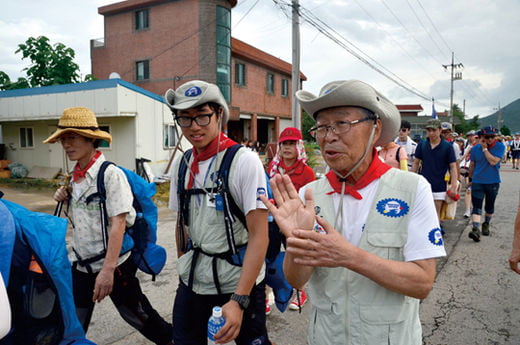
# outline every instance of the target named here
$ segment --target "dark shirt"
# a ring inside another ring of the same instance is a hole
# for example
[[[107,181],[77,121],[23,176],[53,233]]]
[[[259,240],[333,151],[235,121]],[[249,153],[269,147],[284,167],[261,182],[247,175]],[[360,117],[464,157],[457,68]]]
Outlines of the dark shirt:
[[[449,169],[450,163],[456,162],[454,150],[452,145],[444,139],[441,138],[441,142],[432,150],[429,138],[423,141],[418,145],[415,153],[415,157],[422,160],[422,166],[420,174],[423,175],[431,185],[433,193],[445,192],[447,187],[446,186],[445,176]]]

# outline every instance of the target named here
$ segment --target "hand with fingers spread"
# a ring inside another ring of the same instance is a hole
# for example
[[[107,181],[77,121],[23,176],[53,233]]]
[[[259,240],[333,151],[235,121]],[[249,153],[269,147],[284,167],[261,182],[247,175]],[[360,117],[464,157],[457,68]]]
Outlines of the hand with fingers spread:
[[[290,179],[287,175],[282,176],[278,174],[272,178],[270,182],[274,198],[276,205],[274,205],[264,196],[260,196],[263,202],[274,217],[278,226],[285,236],[287,238],[291,237],[293,229],[312,230],[314,223],[314,218],[315,214],[314,207],[314,201],[311,189],[308,189],[305,194],[305,204],[303,204],[295,188]]]
[[[320,233],[312,231],[307,231],[297,230],[293,231],[293,237],[287,239],[287,247],[286,251],[292,255],[296,264],[308,266],[321,267],[340,267],[338,266],[348,267],[349,257],[357,249],[344,238],[323,218],[316,216],[317,223],[324,229],[325,233]]]

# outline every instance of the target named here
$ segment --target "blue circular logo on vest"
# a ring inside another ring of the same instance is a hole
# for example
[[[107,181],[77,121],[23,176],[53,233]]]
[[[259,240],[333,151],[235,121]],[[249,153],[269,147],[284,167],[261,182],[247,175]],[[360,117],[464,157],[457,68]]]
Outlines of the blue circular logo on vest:
[[[377,204],[376,208],[379,213],[385,216],[396,218],[394,217],[401,217],[405,215],[409,212],[409,207],[407,203],[401,200],[394,198],[389,198],[380,200]]]
[[[198,86],[195,86],[191,87],[185,91],[185,96],[188,97],[194,97],[199,96],[202,92],[202,91]]]
[[[433,244],[437,246],[442,246],[443,244],[443,240],[442,233],[440,228],[435,228],[431,230],[428,235],[429,241]]]

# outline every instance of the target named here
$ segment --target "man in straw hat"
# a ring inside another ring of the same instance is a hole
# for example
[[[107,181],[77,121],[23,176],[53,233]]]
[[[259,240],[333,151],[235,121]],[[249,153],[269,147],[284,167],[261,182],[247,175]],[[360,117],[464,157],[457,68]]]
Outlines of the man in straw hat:
[[[267,211],[257,195],[266,193],[266,180],[262,163],[256,153],[242,147],[236,153],[230,166],[229,172],[221,171],[221,165],[227,152],[237,148],[236,144],[222,132],[222,127],[227,123],[229,116],[227,103],[216,85],[198,80],[183,83],[177,90],[168,90],[165,94],[165,99],[172,111],[175,120],[180,127],[184,136],[193,146],[191,157],[186,154],[174,161],[171,181],[170,208],[178,212],[177,229],[177,243],[179,256],[177,269],[180,277],[173,310],[174,344],[206,344],[207,324],[214,306],[221,306],[226,321],[223,327],[215,336],[219,343],[226,343],[234,340],[238,344],[270,344],[265,323],[265,269],[264,260],[268,244]],[[233,200],[242,215],[242,221],[226,211]],[[222,173],[228,173],[228,186],[223,186]],[[186,173],[182,174],[181,163]]]
[[[262,197],[287,239],[287,250],[283,269],[290,284],[297,288],[308,282],[308,293],[313,309],[311,313],[313,321],[309,326],[308,344],[422,344],[422,339],[419,312],[419,301],[427,296],[432,288],[436,270],[436,257],[446,256],[429,185],[422,176],[391,168],[379,159],[375,147],[384,145],[395,138],[401,122],[398,110],[388,99],[365,83],[355,80],[330,82],[323,87],[318,97],[307,91],[297,91],[296,96],[304,110],[316,120],[316,126],[310,131],[319,145],[324,159],[331,169],[325,178],[312,182],[301,189],[299,197],[288,177],[277,175],[271,181],[276,207]]]
[[[105,158],[101,151],[97,150],[102,139],[111,142],[112,138],[110,134],[99,129],[95,114],[89,108],[73,107],[64,110],[58,124],[58,128],[44,143],[60,142],[69,159],[77,162],[72,173],[72,193],[68,192],[66,187],[59,187],[53,198],[59,202],[68,202],[71,210],[70,219],[73,230],[73,250],[75,261],[72,272],[73,280],[73,289],[77,315],[85,331],[87,331],[95,304],[109,296],[123,318],[147,338],[157,344],[170,344],[172,337],[172,326],[161,318],[141,290],[136,274],[137,267],[129,258],[130,252],[124,236],[126,225],[131,226],[134,222],[136,214],[132,204],[133,198],[131,189],[123,171],[112,164],[105,170],[106,205],[109,222],[107,233],[102,232],[102,221],[99,202],[87,202],[88,197],[97,192],[97,175]]]

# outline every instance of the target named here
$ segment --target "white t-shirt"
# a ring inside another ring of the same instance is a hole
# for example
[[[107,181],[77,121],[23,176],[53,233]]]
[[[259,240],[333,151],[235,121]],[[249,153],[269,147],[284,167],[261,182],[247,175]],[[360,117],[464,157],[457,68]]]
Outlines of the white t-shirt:
[[[0,273],[0,339],[2,339],[9,331],[11,327],[11,313],[9,300],[7,294],[6,287],[5,287],[2,275]]]
[[[248,150],[244,150],[241,154],[236,156],[237,162],[235,163],[236,169],[233,174],[234,178],[229,180],[230,186],[230,192],[235,202],[246,216],[251,210],[260,209],[267,209],[257,194],[262,191],[266,192],[266,179],[264,169],[258,156],[255,152]],[[215,155],[207,160],[199,162],[199,173],[194,176],[194,188],[199,188],[204,185],[204,181],[208,178],[219,168],[220,162],[215,162]],[[177,185],[178,181],[178,169],[172,169],[170,192],[169,207],[174,211],[178,211]],[[178,166],[178,162],[182,155],[175,160],[174,166]]]
[[[407,241],[403,249],[404,261],[411,261],[446,256],[444,246],[440,246],[432,243],[429,237],[430,230],[440,228],[432,194],[430,184],[421,176],[418,183],[415,201],[412,206],[408,228],[408,234]],[[361,202],[348,194],[344,195],[342,213],[339,217],[339,223],[337,231],[353,245],[358,246],[369,212],[369,208],[372,204],[379,185],[380,180],[377,179],[364,188],[358,191],[366,202]],[[338,209],[341,195],[337,193],[332,194],[335,209]],[[299,192],[300,196],[304,201],[305,185]],[[343,215],[343,221],[340,220]]]

